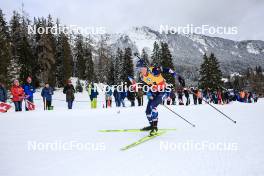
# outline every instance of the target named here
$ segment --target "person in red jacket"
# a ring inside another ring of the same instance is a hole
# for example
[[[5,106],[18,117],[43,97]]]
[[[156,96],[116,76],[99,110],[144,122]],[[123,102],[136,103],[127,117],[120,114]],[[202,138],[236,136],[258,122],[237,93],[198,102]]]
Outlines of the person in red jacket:
[[[16,80],[13,82],[13,86],[11,88],[11,93],[13,97],[12,100],[14,102],[15,106],[15,111],[22,111],[22,102],[25,97],[24,89],[21,87],[18,80]]]
[[[217,92],[218,105],[219,104],[223,104],[222,97],[222,91],[219,89]]]

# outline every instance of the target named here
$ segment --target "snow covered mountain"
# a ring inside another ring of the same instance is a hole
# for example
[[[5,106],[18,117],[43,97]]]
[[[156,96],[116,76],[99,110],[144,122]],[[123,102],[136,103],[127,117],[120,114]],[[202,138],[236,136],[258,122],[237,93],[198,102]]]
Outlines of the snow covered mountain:
[[[227,39],[216,37],[204,36],[206,35],[190,34],[186,35],[182,34],[162,34],[148,27],[144,26],[142,27],[134,27],[122,33],[114,34],[107,34],[109,40],[109,44],[112,48],[114,52],[118,47],[123,48],[127,47],[131,47],[134,52],[140,52],[144,48],[150,55],[153,48],[153,43],[156,41],[162,41],[167,42],[170,48],[171,52],[173,56],[173,60],[176,68],[179,72],[183,72],[193,78],[194,80],[197,75],[197,71],[202,61],[202,54],[207,53],[213,52],[219,60],[222,69],[224,74],[228,75],[234,72],[240,72],[244,70],[249,67],[254,67],[257,65],[264,65],[264,41],[256,40],[235,41]]]

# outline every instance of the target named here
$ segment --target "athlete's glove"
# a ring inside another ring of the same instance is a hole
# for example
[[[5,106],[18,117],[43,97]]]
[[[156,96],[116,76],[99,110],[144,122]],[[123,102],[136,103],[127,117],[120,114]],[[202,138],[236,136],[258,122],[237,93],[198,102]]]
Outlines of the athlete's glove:
[[[148,99],[151,100],[153,100],[153,96],[151,92],[147,92],[147,94],[146,94]]]

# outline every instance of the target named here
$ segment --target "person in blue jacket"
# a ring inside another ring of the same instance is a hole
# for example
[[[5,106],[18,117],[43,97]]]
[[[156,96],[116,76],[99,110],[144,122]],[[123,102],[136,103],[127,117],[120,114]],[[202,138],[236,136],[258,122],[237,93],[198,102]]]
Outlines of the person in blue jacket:
[[[23,87],[26,97],[27,100],[33,103],[33,95],[35,92],[35,88],[32,84],[32,78],[30,77],[28,77],[25,84],[24,83]],[[27,107],[26,106],[26,111],[28,111]]]
[[[92,82],[90,95],[91,103],[91,108],[93,109],[97,108],[97,97],[99,93],[98,94],[97,88]]]
[[[121,93],[120,91],[120,103],[121,103],[124,108],[125,106],[125,101],[124,101],[127,96],[127,93],[124,89]]]
[[[52,102],[53,89],[50,87],[48,83],[46,83],[44,88],[42,89],[41,96],[43,97],[44,105],[44,110],[48,109],[49,110],[51,108]]]
[[[0,85],[0,102],[6,102],[7,100],[7,92],[3,84],[1,82]]]
[[[121,105],[121,94],[117,89],[116,87],[114,90],[114,91],[113,95],[115,99],[116,107],[120,107]]]

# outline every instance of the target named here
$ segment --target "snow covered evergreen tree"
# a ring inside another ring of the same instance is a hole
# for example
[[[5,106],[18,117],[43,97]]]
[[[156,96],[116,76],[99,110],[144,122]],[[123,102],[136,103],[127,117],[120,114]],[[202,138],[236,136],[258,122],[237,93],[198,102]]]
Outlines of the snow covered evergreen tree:
[[[73,58],[71,49],[68,36],[67,35],[63,33],[59,33],[58,38],[57,36],[56,55],[56,86],[59,87],[63,87],[67,80],[72,76],[73,72]],[[59,26],[59,22],[57,19],[57,26]]]
[[[51,28],[54,27],[54,23],[52,19],[51,15],[48,15],[47,24],[48,28],[49,28],[47,36],[49,38],[51,47],[52,49],[52,56],[54,57],[54,61],[52,62],[51,63],[51,68],[49,72],[48,81],[49,83],[53,88],[56,84],[56,58],[57,60],[56,55],[56,36],[52,33]]]
[[[129,84],[128,77],[128,76],[133,77],[134,75],[134,67],[133,63],[132,52],[131,48],[125,48],[123,62],[122,67],[123,65],[122,70],[121,80],[124,82],[128,82]]]
[[[85,68],[85,80],[89,81],[87,82],[91,82],[95,81],[94,64],[92,54],[92,49],[90,43],[86,40],[84,44],[84,52]]]
[[[46,31],[40,34],[36,34],[36,52],[37,60],[39,71],[37,74],[37,76],[39,79],[41,83],[49,82],[49,76],[54,64],[56,63],[55,57],[56,53],[55,48],[53,42],[54,42],[49,31]],[[46,29],[47,25],[47,21],[46,19],[42,17],[37,20],[37,26]]]
[[[162,67],[169,68],[175,70],[174,65],[172,61],[172,56],[171,54],[167,43],[163,43],[162,41],[160,49],[160,56],[161,56],[160,60],[160,64]],[[162,74],[165,79],[167,83],[174,85],[175,85],[175,78],[169,73],[164,73]]]
[[[84,80],[85,78],[86,63],[84,53],[84,39],[82,34],[77,34],[75,41],[75,46],[73,50],[74,51],[74,55],[75,59],[74,59],[76,62],[76,69],[77,67],[76,71],[77,75],[76,76],[80,79]]]
[[[30,35],[28,33],[28,25],[30,25],[30,21],[29,20],[26,16],[23,10],[22,11],[22,17],[18,12],[14,11],[10,23],[10,31],[11,51],[12,57],[10,63],[10,64],[7,69],[8,69],[8,73],[9,77],[8,79],[12,80],[13,79],[19,79],[24,82],[28,76],[32,76],[34,71],[34,66],[35,68],[36,64],[34,61],[34,57],[32,43],[32,39]],[[34,78],[33,81],[35,81]]]
[[[113,56],[109,59],[108,63],[108,67],[107,80],[107,84],[110,85],[114,85],[115,83],[115,69],[114,62],[114,58]]]
[[[152,63],[151,61],[151,65],[155,65],[159,66],[161,61],[161,57],[159,44],[155,41],[153,45],[153,49],[151,57]]]
[[[98,56],[97,71],[97,73],[96,73],[98,81],[104,83],[107,81],[108,61],[110,58],[111,57],[110,50],[109,46],[107,44],[107,40],[108,40],[107,36],[101,36],[101,38],[98,44],[98,48],[97,52]]]
[[[142,49],[141,57],[147,65],[150,65],[149,58],[149,57],[146,51],[144,50],[146,49]]]
[[[206,89],[208,88],[212,90],[216,90],[220,88],[222,88],[223,84],[222,80],[222,73],[220,69],[219,63],[217,59],[212,52],[209,58],[206,54],[204,54],[203,59],[204,60],[200,68],[200,74],[199,87]]]
[[[4,15],[1,9],[0,10],[0,64],[0,82],[4,83],[9,86],[11,83],[12,79],[9,78],[9,72],[8,67],[10,66],[11,62],[11,51],[10,40],[9,29],[7,23],[4,18]]]
[[[19,60],[19,63],[21,67],[20,74],[20,79],[24,82],[25,82],[28,76],[32,76],[33,74],[33,69],[35,66],[34,57],[32,47],[30,44],[30,37],[28,33],[28,25],[30,25],[30,23],[28,19],[24,16],[22,16],[21,29],[20,37],[22,38],[21,43],[21,47],[22,47],[20,52],[21,52]]]
[[[11,53],[12,55],[10,63],[8,67],[8,69],[9,79],[13,80],[15,79],[19,79],[19,76],[21,67],[19,63],[19,62],[21,55],[21,40],[22,42],[21,35],[21,28],[22,28],[20,23],[21,17],[18,13],[14,11],[10,23],[10,30],[11,48]]]
[[[119,48],[118,48],[116,53],[114,67],[115,69],[114,70],[115,84],[120,84],[122,81],[121,76],[122,78],[123,62],[123,55],[124,55],[122,50]]]

